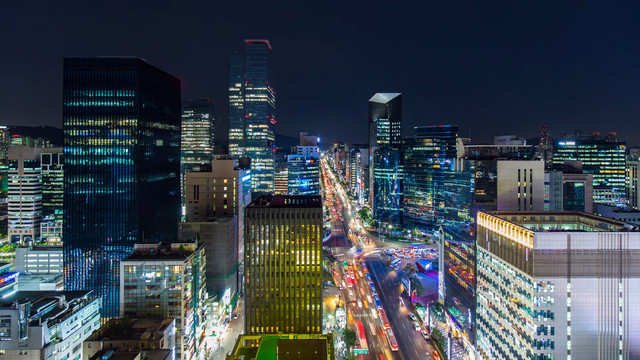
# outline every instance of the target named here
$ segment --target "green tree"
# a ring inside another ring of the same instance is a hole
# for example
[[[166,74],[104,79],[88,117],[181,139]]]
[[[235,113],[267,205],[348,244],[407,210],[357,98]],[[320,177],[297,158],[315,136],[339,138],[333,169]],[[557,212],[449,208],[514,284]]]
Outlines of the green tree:
[[[407,263],[403,269],[409,278],[414,278],[417,273],[417,269],[415,265],[411,263]]]
[[[443,355],[445,352],[446,340],[440,330],[436,328],[431,333],[431,337],[434,341],[435,344]]]
[[[426,291],[426,290],[420,281],[416,278],[411,278],[411,282],[412,290],[413,292],[415,290],[418,296],[422,296],[425,295]]]
[[[322,280],[324,281],[328,281],[333,283],[334,280],[332,274],[327,270],[323,267],[322,270]]]
[[[355,345],[357,337],[355,332],[347,328],[343,331],[343,339],[348,350],[351,351],[352,347]]]

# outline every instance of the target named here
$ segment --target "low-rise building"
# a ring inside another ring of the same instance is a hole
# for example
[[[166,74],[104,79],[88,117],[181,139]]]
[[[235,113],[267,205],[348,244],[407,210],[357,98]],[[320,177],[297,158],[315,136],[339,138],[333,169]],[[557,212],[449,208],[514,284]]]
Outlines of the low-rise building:
[[[0,299],[0,359],[51,360],[77,360],[84,359],[82,343],[96,329],[100,327],[99,299],[92,296],[90,291],[19,291]]]
[[[14,263],[6,262],[2,262],[0,265],[0,297],[1,297],[14,292],[18,290],[18,284],[19,272],[15,271]]]
[[[62,246],[50,246],[40,246],[18,247],[15,251],[16,256],[15,261],[15,269],[22,274],[26,273],[31,274],[61,274],[63,269],[63,251]]]
[[[121,319],[112,319],[91,334],[83,343],[83,359],[92,359],[96,354],[101,353],[105,354],[110,350],[116,352],[123,351],[127,353],[155,350],[167,350],[172,360],[175,349],[175,338],[176,334],[175,325],[175,320],[172,318],[125,318]]]
[[[335,358],[332,334],[280,334],[248,335],[243,335],[239,336],[232,352],[226,358],[226,360],[241,360],[245,359],[266,360],[272,359],[285,360],[334,360]]]

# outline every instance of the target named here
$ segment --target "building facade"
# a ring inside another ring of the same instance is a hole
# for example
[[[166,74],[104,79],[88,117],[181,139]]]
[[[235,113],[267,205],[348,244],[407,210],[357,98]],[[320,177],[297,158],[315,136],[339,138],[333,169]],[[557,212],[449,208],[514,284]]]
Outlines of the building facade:
[[[138,58],[68,58],[64,60],[63,110],[64,140],[64,236],[65,290],[90,289],[102,300],[101,309],[104,319],[119,315],[119,261],[129,255],[136,240],[159,241],[170,238],[177,239],[177,225],[180,215],[179,171],[181,107],[180,80]]]
[[[631,207],[637,210],[640,210],[640,198],[639,194],[640,190],[639,183],[640,178],[640,174],[638,171],[640,165],[640,161],[631,158],[627,158],[626,165],[626,177],[625,181],[626,187],[627,204]]]
[[[287,195],[320,195],[320,190],[319,176],[320,174],[320,164],[319,157],[312,155],[304,155],[300,154],[296,155],[288,155],[287,178]]]
[[[209,164],[213,161],[214,153],[214,145],[215,115],[214,102],[209,99],[183,101],[182,108],[182,113],[180,158],[181,192],[182,203],[184,204],[185,191],[184,174],[195,166]]]
[[[484,359],[593,359],[634,359],[640,356],[640,287],[640,232],[630,232],[624,228],[624,223],[580,212],[509,212],[477,213],[477,345],[479,353]]]
[[[42,221],[40,225],[40,237],[42,241],[50,243],[60,243],[63,238],[63,222],[64,200],[64,157],[62,148],[46,148],[40,155],[40,161],[42,185]]]
[[[17,272],[31,274],[61,274],[63,271],[63,251],[62,246],[40,246],[18,247],[15,252],[15,267]]]
[[[40,224],[42,220],[42,177],[40,165],[40,153],[43,149],[23,146],[9,148],[8,195],[8,236],[11,243],[29,244],[38,240],[40,236]]]
[[[593,174],[593,202],[617,206],[625,205],[625,154],[626,144],[622,142],[613,142],[596,135],[582,135],[556,140],[554,144],[553,155],[553,166],[560,169],[566,160],[578,160],[582,162],[583,172]]]
[[[32,360],[49,359],[54,360],[83,359],[83,341],[90,336],[92,332],[100,327],[101,318],[99,308],[99,299],[92,297],[90,291],[19,291],[3,298],[0,302],[0,359],[18,359]]]
[[[230,105],[229,120],[229,130],[230,152],[233,158],[247,157],[251,158],[251,168],[253,176],[252,191],[256,193],[274,193],[275,159],[274,155],[275,147],[275,91],[273,86],[272,71],[271,46],[268,40],[245,40],[244,56],[232,55],[229,60],[229,101]]]
[[[245,271],[245,334],[251,335],[273,333],[322,333],[322,287],[321,276],[322,254],[322,200],[320,196],[262,196],[252,202],[245,210],[245,251],[244,255]]]
[[[506,210],[513,211],[540,211],[544,210],[545,196],[545,177],[544,162],[535,160],[522,160],[518,161],[514,160],[499,160],[497,163],[497,207],[498,211]]]
[[[120,317],[137,317],[158,316],[175,319],[176,335],[176,359],[184,360],[199,359],[206,350],[203,333],[204,329],[203,313],[206,296],[206,259],[204,247],[197,242],[165,243],[144,243],[136,244],[133,253],[119,263],[120,277],[119,291],[120,297]]]
[[[370,201],[374,219],[386,224],[399,225],[403,223],[403,170],[402,139],[402,95],[398,93],[377,93],[369,101],[369,183]]]

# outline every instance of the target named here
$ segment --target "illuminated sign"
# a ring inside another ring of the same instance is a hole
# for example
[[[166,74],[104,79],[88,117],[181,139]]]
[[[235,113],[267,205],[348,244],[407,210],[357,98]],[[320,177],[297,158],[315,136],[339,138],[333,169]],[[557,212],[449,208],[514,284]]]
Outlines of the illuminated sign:
[[[13,273],[9,273],[4,276],[0,278],[0,284],[7,283],[17,278],[19,274],[18,272],[11,272]]]
[[[249,180],[251,177],[251,175],[250,174],[243,176],[241,179],[242,182]]]
[[[224,295],[223,293],[222,302],[224,304],[229,304],[230,302],[230,290],[228,287],[225,291]]]

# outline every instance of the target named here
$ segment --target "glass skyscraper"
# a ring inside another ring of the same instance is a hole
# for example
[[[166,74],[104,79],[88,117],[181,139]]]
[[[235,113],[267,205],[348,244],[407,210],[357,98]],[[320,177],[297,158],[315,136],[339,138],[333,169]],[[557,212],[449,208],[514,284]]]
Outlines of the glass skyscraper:
[[[398,225],[403,223],[403,186],[402,179],[403,175],[402,166],[403,159],[402,152],[402,135],[401,131],[402,107],[402,95],[398,93],[377,93],[369,101],[369,154],[370,174],[369,178],[370,184],[369,188],[370,194],[369,198],[374,218],[383,223]]]
[[[104,318],[119,316],[119,262],[130,254],[136,241],[159,241],[177,238],[177,225],[179,218],[179,176],[181,101],[180,80],[138,58],[105,58],[69,58],[64,60],[63,110],[65,168],[64,175],[64,273],[66,290],[91,289],[102,301],[101,310]]]
[[[235,158],[248,156],[251,160],[252,184],[252,191],[257,194],[270,193],[274,192],[275,168],[275,93],[272,80],[271,55],[271,47],[268,40],[245,40],[245,47],[244,56],[231,55],[229,65],[229,130],[230,154]]]
[[[40,154],[40,159],[42,182],[42,218],[40,236],[43,241],[62,241],[63,212],[64,195],[63,188],[64,178],[63,165],[63,152],[61,148],[47,148],[44,152]]]
[[[214,103],[211,99],[189,100],[182,105],[181,148],[180,166],[181,168],[181,194],[182,204],[184,204],[185,189],[184,188],[184,174],[195,166],[200,165],[210,165],[213,160],[214,154]]]
[[[287,174],[288,180],[287,195],[320,195],[319,175],[320,171],[320,163],[318,158],[314,156],[300,155],[288,155],[288,170]]]
[[[565,138],[555,141],[553,151],[553,167],[562,168],[565,160],[582,160],[583,172],[593,174],[593,202],[617,206],[625,205],[625,154],[626,146],[624,142],[611,141],[604,137],[595,135],[583,135]]]

